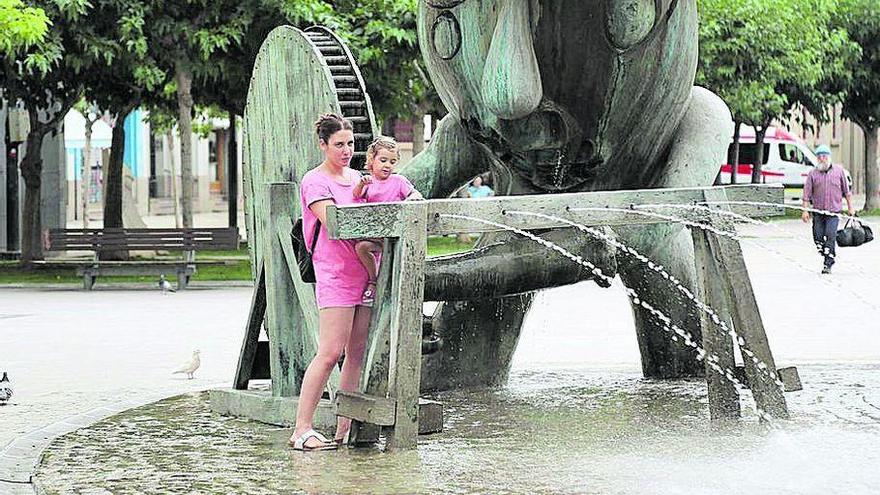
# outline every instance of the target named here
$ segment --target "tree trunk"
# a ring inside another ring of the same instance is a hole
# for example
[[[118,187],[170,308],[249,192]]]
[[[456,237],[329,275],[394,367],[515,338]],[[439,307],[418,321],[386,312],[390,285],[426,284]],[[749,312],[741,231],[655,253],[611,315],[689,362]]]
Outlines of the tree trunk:
[[[25,183],[25,195],[22,215],[21,264],[27,264],[34,260],[43,260],[43,250],[40,199],[42,162],[41,151],[43,139],[51,128],[49,124],[39,123],[37,110],[28,110],[31,123],[31,130],[27,137],[25,154],[20,165],[21,175]]]
[[[760,183],[762,178],[762,167],[764,160],[764,141],[767,129],[767,125],[764,125],[756,129],[756,145],[755,162],[752,167],[752,173],[751,182],[755,184]]]
[[[180,198],[178,186],[178,170],[176,156],[176,151],[174,148],[174,134],[171,128],[167,132],[167,139],[169,150],[169,156],[171,167],[171,188],[173,208],[173,212],[175,223],[175,227],[179,229],[181,227],[180,218]]]
[[[238,154],[238,149],[236,132],[236,116],[233,111],[229,111],[229,120],[230,118],[227,160],[227,177],[228,221],[229,227],[238,227],[237,220],[238,176],[237,158]]]
[[[742,123],[737,121],[735,125],[733,140],[733,156],[731,162],[731,171],[730,184],[737,184],[737,176],[739,164],[740,152],[740,136]]]
[[[176,68],[177,94],[179,113],[179,128],[181,156],[181,193],[180,198],[183,228],[189,228],[193,227],[192,214],[192,199],[194,184],[192,170],[192,120],[193,98],[191,93],[192,75],[188,67],[183,63],[179,63]]]
[[[110,155],[105,180],[105,196],[103,208],[104,228],[124,228],[122,208],[123,197],[123,162],[125,143],[125,137],[124,120],[128,114],[120,112],[117,116],[112,131]]]
[[[878,189],[880,189],[880,168],[878,168],[878,128],[874,127],[867,128],[863,127],[865,138],[866,147],[865,160],[865,186],[866,198],[864,210],[868,210],[880,208],[880,197],[878,197]]]
[[[125,132],[124,123],[128,115],[138,104],[132,103],[122,109],[116,116],[111,138],[111,149],[106,176],[104,180],[105,188],[103,211],[103,228],[124,228],[123,215],[123,162],[125,147]],[[124,260],[128,258],[128,251],[105,251],[98,254],[101,260]]]
[[[81,172],[81,197],[82,219],[83,229],[88,228],[89,218],[88,213],[90,189],[91,166],[92,158],[92,134],[93,126],[96,121],[86,116],[85,131],[85,139],[83,155],[83,160]]]

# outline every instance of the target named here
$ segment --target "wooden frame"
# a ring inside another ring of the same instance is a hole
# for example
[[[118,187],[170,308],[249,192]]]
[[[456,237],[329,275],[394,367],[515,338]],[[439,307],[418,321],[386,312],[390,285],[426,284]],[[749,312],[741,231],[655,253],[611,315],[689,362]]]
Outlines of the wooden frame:
[[[351,393],[337,392],[333,377],[328,388],[338,414],[354,418],[353,441],[376,440],[379,428],[386,429],[389,449],[415,448],[420,414],[439,409],[439,404],[419,404],[422,313],[427,235],[486,232],[503,228],[447,215],[464,215],[520,229],[572,228],[564,222],[507,212],[530,211],[590,226],[654,224],[670,220],[629,213],[636,205],[699,204],[751,217],[782,215],[783,187],[768,185],[736,186],[606,192],[368,204],[327,207],[327,226],[331,238],[346,239],[382,237],[387,239],[378,281],[378,295],[370,326],[370,333],[360,391]],[[758,409],[765,415],[784,419],[788,413],[780,381],[797,384],[797,370],[788,367],[783,374],[776,370],[738,241],[703,229],[693,229],[698,298],[716,311],[729,329],[736,329],[737,342],[707,315],[702,318],[703,348],[718,366],[731,370],[731,376],[718,375],[706,362],[711,419],[733,419],[740,415],[739,393],[733,382],[747,384],[753,391]],[[298,208],[298,191],[295,183],[268,184],[269,214],[264,221],[265,245],[270,248],[265,255],[265,303],[260,293],[255,294],[254,305],[266,304],[273,394],[275,398],[293,397],[299,390],[296,363],[306,364],[316,351],[317,313],[312,286],[301,282],[288,237]],[[722,229],[732,227],[728,216],[720,219],[700,208],[676,216]],[[761,365],[746,359],[743,381],[730,380],[736,370],[733,346],[747,347]],[[241,370],[253,367],[253,349],[246,338],[235,388],[247,388],[247,378]],[[256,339],[260,308],[253,308],[248,324],[248,339]],[[768,203],[780,206],[742,205],[725,201]]]
[[[327,208],[327,225],[331,238],[344,239],[383,237],[391,239],[394,254],[386,262],[392,273],[390,294],[379,301],[392,313],[390,329],[390,352],[371,356],[368,366],[372,371],[366,381],[376,381],[375,373],[388,373],[387,387],[364,387],[369,395],[344,394],[338,402],[338,413],[363,420],[367,404],[385,411],[393,407],[397,416],[382,415],[381,424],[389,430],[388,448],[412,448],[416,442],[419,380],[419,335],[424,277],[424,257],[427,236],[504,230],[498,227],[445,215],[465,215],[525,230],[565,227],[566,223],[535,216],[509,215],[511,211],[529,211],[591,226],[664,223],[669,220],[630,214],[620,210],[650,204],[703,204],[749,217],[782,215],[783,188],[777,186],[743,185],[724,187],[668,189],[503,197],[468,200],[453,199],[418,202],[355,205]],[[727,328],[735,328],[745,344],[771,372],[762,371],[750,358],[745,361],[745,370],[759,410],[772,417],[787,418],[788,412],[769,346],[738,242],[701,229],[694,229],[695,264],[698,272],[698,297],[730,320]],[[729,379],[716,373],[707,365],[711,417],[715,420],[739,417],[740,412],[739,393]],[[704,348],[709,356],[718,356],[717,364],[734,371],[734,340],[705,316],[702,320]],[[713,226],[728,227],[732,224],[696,212],[676,215]],[[774,206],[729,204],[725,201],[748,201],[779,204]]]

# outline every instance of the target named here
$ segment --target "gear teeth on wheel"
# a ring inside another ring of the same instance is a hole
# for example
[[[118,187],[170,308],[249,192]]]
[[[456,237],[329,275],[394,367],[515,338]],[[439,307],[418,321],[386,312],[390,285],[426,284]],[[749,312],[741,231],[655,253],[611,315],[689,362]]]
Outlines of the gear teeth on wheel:
[[[366,149],[374,138],[372,126],[374,120],[371,107],[367,101],[364,83],[352,60],[349,52],[332,32],[322,27],[312,27],[305,31],[306,37],[318,52],[330,71],[338,102],[343,116],[352,122],[354,127],[355,149],[351,164],[352,168],[363,170],[366,159]]]

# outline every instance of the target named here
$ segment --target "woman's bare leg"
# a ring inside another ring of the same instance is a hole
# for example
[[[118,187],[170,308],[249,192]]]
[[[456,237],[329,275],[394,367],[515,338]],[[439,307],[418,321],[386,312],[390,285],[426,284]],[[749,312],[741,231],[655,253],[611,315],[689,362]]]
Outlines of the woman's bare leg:
[[[355,308],[324,308],[319,311],[319,337],[317,353],[308,366],[303,379],[298,405],[296,423],[292,439],[295,439],[313,427],[312,424],[315,411],[332,370],[337,363],[343,351],[350,339],[355,313]],[[307,447],[319,446],[320,442],[313,438],[306,442]]]
[[[363,306],[357,306],[354,316],[354,320],[350,337],[345,349],[345,356],[340,376],[340,390],[349,391],[356,391],[359,384],[368,333],[371,314],[371,308]],[[351,419],[339,416],[337,421],[336,440],[342,440],[350,429]]]

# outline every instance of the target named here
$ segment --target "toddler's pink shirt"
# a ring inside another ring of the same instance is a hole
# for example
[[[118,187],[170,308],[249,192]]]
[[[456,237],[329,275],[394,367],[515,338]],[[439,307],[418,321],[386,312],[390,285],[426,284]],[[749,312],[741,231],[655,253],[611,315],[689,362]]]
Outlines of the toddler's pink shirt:
[[[363,202],[353,197],[353,190],[360,178],[360,173],[347,167],[345,171],[349,183],[341,184],[317,169],[313,169],[306,173],[301,182],[301,203],[303,215],[303,236],[313,257],[316,280],[316,300],[319,308],[338,307],[353,307],[361,304],[364,289],[368,280],[368,273],[359,260],[354,247],[355,242],[350,240],[330,240],[325,225],[321,225],[316,248],[310,245],[314,238],[314,229],[318,219],[308,206],[317,201],[329,199],[339,206]]]
[[[373,182],[366,186],[365,201],[369,203],[384,202],[395,202],[404,200],[414,191],[414,187],[406,177],[398,174],[392,174],[386,179],[381,181],[373,177]]]

